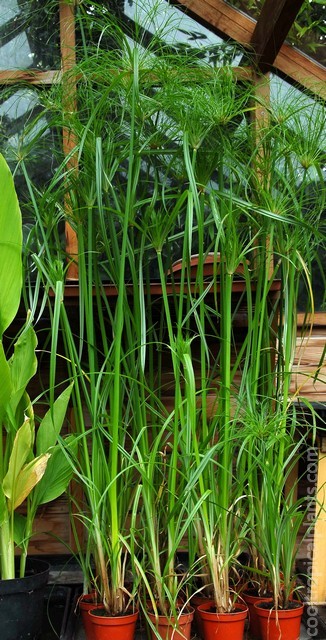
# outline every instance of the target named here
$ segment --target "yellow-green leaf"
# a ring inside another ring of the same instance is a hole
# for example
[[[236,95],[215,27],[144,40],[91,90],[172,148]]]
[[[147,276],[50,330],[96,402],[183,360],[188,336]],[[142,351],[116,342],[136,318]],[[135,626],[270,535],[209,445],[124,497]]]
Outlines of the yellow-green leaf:
[[[45,472],[48,460],[50,458],[50,454],[44,454],[33,460],[22,468],[16,480],[9,503],[9,509],[14,510],[22,504],[22,503],[32,490],[42,478]]]
[[[30,453],[32,445],[33,435],[30,420],[26,419],[22,426],[18,430],[15,437],[8,467],[8,471],[3,481],[3,490],[6,496],[11,500],[14,492],[18,476]]]

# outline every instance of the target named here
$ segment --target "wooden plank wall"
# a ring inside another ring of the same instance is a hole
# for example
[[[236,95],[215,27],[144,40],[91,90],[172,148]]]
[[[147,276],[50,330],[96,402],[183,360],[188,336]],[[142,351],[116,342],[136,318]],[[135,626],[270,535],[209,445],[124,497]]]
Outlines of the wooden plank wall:
[[[306,397],[312,402],[326,402],[326,361],[324,361],[320,367],[320,362],[323,355],[326,342],[326,326],[315,324],[311,331],[299,326],[296,344],[296,355],[293,368],[293,373],[291,387],[292,393],[302,395]]]

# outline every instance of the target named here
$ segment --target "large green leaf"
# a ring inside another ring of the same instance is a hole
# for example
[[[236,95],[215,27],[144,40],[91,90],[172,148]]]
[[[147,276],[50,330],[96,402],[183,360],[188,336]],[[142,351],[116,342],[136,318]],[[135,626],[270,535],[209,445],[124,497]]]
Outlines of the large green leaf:
[[[22,395],[22,396],[16,409],[14,420],[14,427],[16,432],[28,417],[30,421],[33,439],[32,437],[32,447],[34,444],[35,424],[34,417],[34,410],[29,396],[26,391]]]
[[[13,415],[15,415],[17,407],[21,399],[25,392],[26,387],[31,378],[34,376],[37,370],[37,359],[35,353],[35,349],[37,345],[37,338],[34,330],[31,326],[20,335],[14,347],[14,352],[9,361],[12,387],[12,396],[10,401],[10,405]]]
[[[0,153],[0,185],[1,189],[0,208],[0,322],[0,340],[3,333],[13,320],[17,312],[20,301],[22,282],[22,259],[21,255],[22,247],[22,223],[20,210],[12,176],[9,167]]]
[[[51,457],[48,462],[45,474],[35,490],[34,500],[37,505],[43,504],[55,499],[61,495],[66,489],[73,475],[73,470],[72,466],[60,445],[58,445],[52,449]],[[65,446],[69,452],[70,447],[76,450],[77,444],[74,437],[70,436],[65,441]]]
[[[37,455],[47,452],[49,448],[55,445],[59,434],[61,430],[66,413],[73,385],[72,383],[59,396],[45,415],[38,429],[36,439],[36,451]]]

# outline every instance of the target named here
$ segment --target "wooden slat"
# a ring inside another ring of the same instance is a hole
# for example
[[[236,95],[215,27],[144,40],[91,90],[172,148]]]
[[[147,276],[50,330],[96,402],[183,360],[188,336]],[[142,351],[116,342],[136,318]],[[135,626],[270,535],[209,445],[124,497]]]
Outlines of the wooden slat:
[[[75,298],[78,302],[79,294],[79,284],[70,283],[65,286],[64,294],[65,298],[73,299]],[[245,292],[246,286],[244,279],[234,279],[232,286],[232,292],[235,294]],[[175,293],[180,293],[181,289],[180,283],[177,281],[173,282],[168,281],[166,284],[166,290],[168,295],[171,295]],[[151,296],[162,296],[162,287],[159,282],[150,282],[149,292]],[[114,284],[104,284],[103,289],[108,298],[117,297],[118,291]],[[277,280],[273,282],[270,288],[271,295],[277,296],[281,286],[281,282]],[[212,285],[211,289],[208,293],[220,293],[220,284],[218,280],[216,283]],[[190,290],[192,294],[198,294],[198,286],[191,282],[189,290]],[[133,286],[126,284],[126,290],[128,295],[133,295]],[[253,281],[251,285],[253,292],[255,289],[255,284]],[[187,294],[187,289],[184,287],[184,293]],[[95,296],[95,287],[93,293]],[[206,284],[208,285],[209,279]],[[146,288],[145,291],[147,293]]]
[[[323,352],[326,340],[326,330],[313,328],[311,335],[303,338],[298,335],[297,339],[295,359],[293,367],[293,373],[291,383],[291,393],[302,395],[309,398],[311,401],[320,402],[324,402],[326,398],[326,363],[319,368],[320,362]]]
[[[299,313],[297,316],[297,323],[299,327],[303,326],[305,324],[313,322],[313,325],[316,326],[326,327],[326,313],[320,312],[316,312],[312,320],[311,316],[307,316],[303,313]]]
[[[39,508],[34,522],[33,533],[29,546],[29,554],[43,554],[52,555],[69,553],[72,541],[72,533],[69,524],[69,510],[67,498],[64,496]],[[20,511],[24,513],[23,507]]]
[[[60,70],[40,71],[34,70],[4,70],[0,72],[0,84],[6,85],[10,84],[23,83],[25,82],[29,84],[36,85],[51,85],[60,82],[62,74]]]
[[[305,0],[265,0],[253,33],[251,39],[251,44],[255,52],[255,62],[260,71],[264,73],[270,70],[277,56],[301,6]]]
[[[325,334],[321,336],[317,336],[313,334],[309,339],[301,341],[299,337],[297,341],[296,361],[297,367],[309,367],[313,370],[317,369],[325,344],[326,338]]]
[[[251,40],[256,25],[256,21],[221,0],[173,0],[173,4],[184,10],[196,19],[203,22],[210,28],[222,36],[224,35],[238,42],[248,50],[252,50]],[[283,44],[274,62],[274,66],[292,79],[322,98],[326,99],[326,69],[321,65],[290,45]]]

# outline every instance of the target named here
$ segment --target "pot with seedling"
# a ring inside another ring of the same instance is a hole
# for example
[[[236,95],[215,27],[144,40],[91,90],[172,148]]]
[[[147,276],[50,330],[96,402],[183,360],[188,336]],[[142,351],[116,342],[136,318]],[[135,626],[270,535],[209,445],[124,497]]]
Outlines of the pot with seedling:
[[[141,494],[140,526],[138,533],[139,544],[143,547],[143,555],[139,563],[139,572],[142,585],[142,595],[141,602],[153,639],[157,637],[166,640],[172,637],[178,639],[190,637],[194,609],[189,605],[188,588],[195,568],[184,565],[178,558],[181,552],[196,513],[200,509],[201,499],[194,505],[188,500],[190,487],[185,483],[183,469],[182,456],[184,433],[184,426],[173,410],[164,420],[147,452],[139,453],[139,465],[141,477]]]
[[[259,443],[251,451],[258,469],[261,484],[259,497],[256,493],[252,498],[252,508],[256,516],[255,542],[263,560],[270,591],[270,599],[264,602],[259,602],[254,605],[255,612],[258,618],[261,637],[273,639],[280,637],[293,640],[299,636],[303,605],[295,595],[296,591],[295,562],[300,541],[299,533],[307,518],[307,511],[316,513],[316,501],[314,496],[300,498],[296,497],[296,484],[288,489],[288,479],[300,456],[302,446],[306,444],[306,437],[298,437],[296,413],[284,415],[276,410],[270,421],[271,430],[265,432],[265,437],[259,437]],[[314,523],[311,522],[305,531],[310,531]]]
[[[7,358],[3,343],[3,334],[14,319],[19,307],[22,285],[22,224],[20,211],[12,177],[4,158],[0,155],[0,178],[3,190],[0,211],[1,241],[0,264],[1,290],[0,295],[0,372],[1,382],[0,399],[1,447],[0,490],[0,542],[1,554],[0,615],[1,633],[4,640],[39,638],[41,630],[43,589],[47,581],[49,568],[46,562],[28,559],[28,545],[33,532],[33,523],[39,506],[61,495],[65,490],[72,476],[71,468],[58,441],[71,393],[71,385],[55,399],[36,430],[32,403],[26,391],[27,385],[36,372],[37,364],[35,352],[37,341],[29,316],[25,326],[16,340],[12,354]],[[22,515],[18,510],[22,503],[26,504],[26,515]],[[72,445],[71,438],[66,438],[67,447]]]
[[[230,420],[227,430],[223,430],[221,419],[213,420],[209,425],[210,440],[200,441],[197,435],[199,431],[194,411],[193,418],[194,426],[192,436],[194,462],[192,470],[193,504],[198,503],[203,498],[199,509],[193,521],[194,530],[197,540],[200,568],[199,573],[209,595],[207,602],[199,605],[197,610],[200,617],[204,639],[229,635],[240,640],[243,636],[245,622],[247,615],[247,607],[239,596],[232,578],[237,573],[237,559],[246,546],[247,527],[242,483],[233,475],[232,466],[239,444],[239,436],[236,420]],[[188,389],[194,389],[194,374],[190,356],[185,361],[185,377]],[[229,458],[225,459],[226,448]]]

